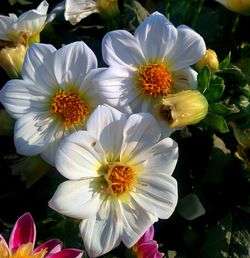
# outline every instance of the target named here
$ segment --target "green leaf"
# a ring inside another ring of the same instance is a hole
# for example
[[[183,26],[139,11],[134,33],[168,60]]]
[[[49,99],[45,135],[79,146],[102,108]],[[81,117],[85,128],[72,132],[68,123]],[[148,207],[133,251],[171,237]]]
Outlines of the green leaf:
[[[222,133],[225,133],[229,131],[228,126],[226,121],[222,116],[209,112],[208,113],[206,117],[203,121],[210,126],[216,130]]]
[[[32,1],[24,0],[8,0],[10,5],[14,5],[14,4],[18,3],[22,5],[28,5],[32,4]]]
[[[225,88],[224,81],[221,77],[216,76],[215,79],[211,80],[209,86],[205,92],[204,94],[208,101],[209,102],[213,102],[219,99],[223,93]]]
[[[220,69],[221,70],[225,69],[230,63],[231,59],[231,52],[227,53],[229,54],[224,58],[225,59],[221,61],[219,65]]]
[[[206,66],[202,68],[198,74],[197,81],[198,79],[198,90],[202,93],[204,93],[207,89],[209,86],[211,78],[211,71],[209,67],[207,66]]]
[[[225,115],[229,113],[234,111],[235,109],[235,107],[228,107],[221,103],[213,103],[209,105],[209,111],[213,113],[221,115]]]

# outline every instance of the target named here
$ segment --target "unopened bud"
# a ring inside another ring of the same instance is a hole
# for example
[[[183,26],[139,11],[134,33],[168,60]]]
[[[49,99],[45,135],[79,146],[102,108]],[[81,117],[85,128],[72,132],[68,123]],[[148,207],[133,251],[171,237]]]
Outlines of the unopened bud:
[[[219,67],[219,63],[217,55],[215,51],[211,49],[208,49],[201,59],[195,64],[195,65],[198,70],[207,65],[208,65],[211,71],[214,72],[218,71]]]
[[[181,127],[189,125],[195,124],[204,119],[207,114],[208,110],[208,103],[206,99],[199,91],[195,90],[185,90],[187,91],[182,91],[175,94],[170,94],[163,98],[158,108],[158,112],[160,113],[161,118],[167,122],[168,126],[172,128]]]
[[[27,49],[24,45],[20,44],[14,47],[5,47],[0,50],[0,65],[6,72],[11,79],[18,78],[20,78],[22,68],[24,60],[24,59]]]
[[[215,0],[218,2],[223,5],[228,9],[234,12],[241,13],[241,14],[250,15],[250,1],[248,0]]]
[[[119,11],[118,0],[97,0],[96,2],[96,6],[98,11],[103,19],[107,20],[113,17],[118,15],[119,13]]]

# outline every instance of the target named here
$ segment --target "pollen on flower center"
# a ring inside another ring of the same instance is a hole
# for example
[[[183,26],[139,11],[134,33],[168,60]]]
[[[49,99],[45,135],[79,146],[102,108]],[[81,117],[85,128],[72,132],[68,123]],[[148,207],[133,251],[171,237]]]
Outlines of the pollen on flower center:
[[[173,83],[173,79],[172,75],[163,65],[159,64],[151,64],[149,65],[140,67],[138,70],[138,77],[139,85],[143,90],[146,95],[152,96],[154,97],[160,95],[166,95],[170,93],[171,91],[171,84]]]
[[[89,114],[89,110],[87,106],[84,102],[84,101],[80,99],[79,94],[74,92],[67,92],[63,90],[59,90],[52,99],[51,104],[51,111],[62,120],[65,126],[68,127],[78,124],[84,121],[88,114]]]
[[[131,191],[135,181],[135,174],[134,170],[130,167],[122,164],[116,164],[109,168],[108,172],[105,176],[106,181],[108,185],[109,190],[116,196],[118,196],[123,193]]]

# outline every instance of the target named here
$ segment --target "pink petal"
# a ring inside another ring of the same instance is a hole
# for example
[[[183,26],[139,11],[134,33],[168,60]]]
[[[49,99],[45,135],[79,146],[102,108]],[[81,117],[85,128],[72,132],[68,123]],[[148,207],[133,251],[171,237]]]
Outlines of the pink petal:
[[[163,257],[163,254],[158,251],[158,246],[156,242],[151,240],[152,241],[150,241],[139,246],[138,250],[139,256],[141,258],[159,258]]]
[[[42,244],[34,249],[33,253],[39,252],[39,251],[47,248],[47,255],[59,252],[60,250],[61,252],[62,243],[61,241],[56,239],[51,239],[53,240],[50,240]]]
[[[18,219],[15,224],[12,230],[9,241],[9,247],[11,252],[15,251],[23,244],[32,243],[34,247],[34,245],[36,237],[36,227],[32,217],[30,213],[27,212]]]
[[[136,244],[138,246],[143,243],[148,241],[153,240],[154,236],[154,229],[153,225],[149,227],[143,235],[138,241]]]
[[[46,258],[78,258],[82,257],[83,251],[76,249],[65,249],[57,253],[51,254],[46,256]]]

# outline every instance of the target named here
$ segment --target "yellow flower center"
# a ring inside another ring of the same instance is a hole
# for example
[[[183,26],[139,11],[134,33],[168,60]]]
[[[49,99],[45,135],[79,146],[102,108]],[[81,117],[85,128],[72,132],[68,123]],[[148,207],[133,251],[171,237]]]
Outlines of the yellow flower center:
[[[131,191],[136,179],[134,170],[130,167],[122,164],[115,164],[109,168],[107,174],[104,176],[108,185],[108,190],[116,196],[118,196],[124,193]]]
[[[84,102],[85,101],[81,100],[79,94],[74,92],[67,92],[63,90],[61,90],[56,93],[51,102],[51,110],[55,115],[61,119],[66,127],[70,127],[84,122],[89,113],[89,110],[87,106]]]
[[[33,244],[31,243],[25,244],[20,246],[14,253],[10,254],[9,253],[1,242],[0,243],[0,258],[43,258],[46,256],[47,250],[45,249],[38,251],[40,252],[32,253],[33,249]]]
[[[140,67],[138,70],[138,77],[139,85],[143,90],[146,95],[153,96],[153,97],[161,95],[166,95],[170,93],[171,91],[171,86],[173,82],[173,78],[172,75],[163,65],[159,64],[151,64],[149,65]]]

